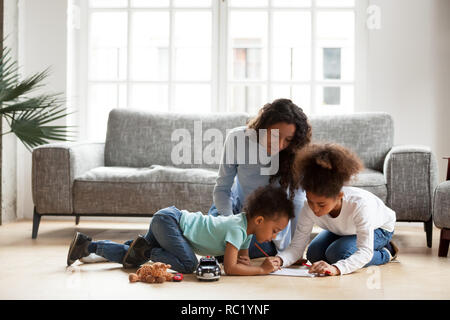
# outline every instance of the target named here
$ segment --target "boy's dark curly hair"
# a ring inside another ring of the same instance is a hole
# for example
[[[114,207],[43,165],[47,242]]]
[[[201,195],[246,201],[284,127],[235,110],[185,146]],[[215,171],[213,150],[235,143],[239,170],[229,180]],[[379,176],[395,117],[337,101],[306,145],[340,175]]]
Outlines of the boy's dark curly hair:
[[[312,144],[301,150],[296,155],[293,172],[295,177],[295,185],[296,189],[300,187],[307,191],[311,192],[317,195],[328,197],[336,197],[339,193],[344,185],[348,183],[352,177],[362,170],[363,166],[362,162],[356,154],[341,145],[327,143],[329,144]]]
[[[254,191],[247,197],[243,210],[250,217],[254,217],[260,215],[267,219],[274,220],[280,215],[286,216],[290,219],[295,218],[293,201],[288,198],[285,188],[269,185],[265,185],[267,186],[260,187]]]
[[[275,124],[281,122],[295,125],[296,130],[293,138],[288,147],[283,150],[279,153],[279,169],[277,173],[271,176],[269,182],[274,183],[278,177],[281,186],[287,190],[289,187],[290,193],[290,199],[294,199],[294,182],[292,174],[292,167],[294,160],[296,151],[310,143],[312,130],[307,117],[301,108],[288,99],[278,99],[261,107],[257,116],[249,121],[248,128],[253,129],[259,134],[259,129],[266,129]]]

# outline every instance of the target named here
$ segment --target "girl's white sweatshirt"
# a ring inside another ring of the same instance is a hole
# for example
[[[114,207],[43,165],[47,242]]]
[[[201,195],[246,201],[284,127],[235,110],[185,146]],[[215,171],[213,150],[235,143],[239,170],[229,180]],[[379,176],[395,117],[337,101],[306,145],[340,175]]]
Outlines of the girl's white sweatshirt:
[[[335,219],[328,214],[320,217],[316,216],[310,208],[306,200],[299,216],[293,238],[288,248],[277,255],[283,259],[283,267],[289,266],[302,257],[309,240],[314,224],[324,229],[341,236],[352,235],[356,235],[356,239],[357,251],[352,255],[346,259],[338,261],[334,265],[340,270],[341,274],[347,274],[361,268],[371,260],[373,255],[374,235],[374,230],[380,228],[384,229],[390,232],[394,230],[396,219],[395,212],[386,206],[383,201],[373,194],[365,190],[354,187],[343,187],[342,191],[344,194],[340,213]]]

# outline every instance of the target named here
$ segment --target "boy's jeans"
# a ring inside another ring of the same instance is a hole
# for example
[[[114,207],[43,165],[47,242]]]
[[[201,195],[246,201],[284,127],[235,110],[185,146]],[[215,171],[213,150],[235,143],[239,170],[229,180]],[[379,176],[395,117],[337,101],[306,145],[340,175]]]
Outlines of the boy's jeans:
[[[182,214],[180,210],[173,206],[159,210],[153,217],[145,238],[152,248],[149,260],[156,262],[162,262],[171,265],[171,269],[183,273],[190,273],[194,272],[198,262],[197,258],[187,239],[183,235],[179,225],[179,222]],[[128,250],[129,246],[133,240],[129,240],[122,244],[116,243],[108,240],[94,241],[97,246],[96,254],[101,256],[113,262],[122,263],[123,258]]]
[[[357,251],[356,240],[356,235],[340,236],[333,233],[327,230],[323,230],[313,239],[309,245],[307,252],[307,259],[312,263],[322,260],[330,264],[336,263],[337,261],[348,258]],[[374,252],[371,261],[364,266],[366,267],[372,265],[381,265],[389,262],[390,257],[387,249],[383,249],[391,240],[393,233],[383,229],[379,228],[374,231]]]

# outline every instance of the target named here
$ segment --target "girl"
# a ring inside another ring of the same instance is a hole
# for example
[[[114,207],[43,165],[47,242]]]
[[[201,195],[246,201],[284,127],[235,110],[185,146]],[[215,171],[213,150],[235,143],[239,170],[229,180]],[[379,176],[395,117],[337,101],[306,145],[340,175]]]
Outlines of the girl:
[[[312,263],[310,273],[337,275],[350,273],[363,267],[371,265],[382,265],[395,258],[398,251],[397,247],[391,242],[396,219],[395,212],[389,208],[374,194],[359,188],[344,186],[350,179],[362,169],[362,164],[357,156],[344,147],[335,144],[311,145],[298,155],[295,161],[296,183],[306,191],[307,202],[303,208],[298,221],[294,238],[288,248],[276,256],[281,266],[288,266],[301,257],[308,243],[313,226],[316,224],[324,230],[312,240],[308,248],[306,257]]]
[[[257,116],[249,122],[247,126],[235,128],[229,132],[224,147],[222,159],[213,193],[214,203],[207,214],[215,216],[226,216],[239,213],[242,209],[242,205],[249,194],[259,187],[271,184],[278,185],[289,192],[289,196],[296,206],[295,212],[300,212],[305,196],[303,190],[297,190],[294,194],[293,181],[291,170],[295,152],[309,143],[311,136],[311,128],[306,116],[301,109],[290,100],[286,99],[279,99],[265,105],[259,112]],[[294,223],[290,222],[286,228],[282,230],[276,239],[260,245],[268,255],[275,255],[277,251],[286,248],[291,239],[291,225],[295,228],[295,218]],[[251,153],[261,148],[270,158],[271,164],[278,163],[278,171],[270,175],[261,172],[268,167],[260,161],[256,164],[249,161],[254,154]],[[262,257],[262,252],[255,248],[254,243],[257,239],[253,239],[248,252],[251,258]],[[241,162],[233,158],[230,164],[229,158],[230,153],[247,161]],[[233,141],[245,141],[244,150],[238,150],[239,145]],[[277,145],[275,152],[271,154],[272,146]],[[271,141],[272,136],[277,137],[279,141]],[[255,132],[256,136],[248,133]]]
[[[293,203],[287,196],[286,192],[280,187],[267,186],[258,189],[248,197],[244,212],[226,217],[214,217],[210,215],[204,215],[200,212],[189,212],[185,210],[180,210],[173,206],[160,210],[153,216],[148,232],[144,237],[140,236],[129,245],[116,243],[108,240],[98,241],[93,241],[87,236],[77,232],[69,248],[67,263],[69,266],[76,261],[93,253],[103,257],[112,262],[123,263],[124,267],[133,267],[141,265],[149,260],[170,264],[173,270],[183,273],[193,273],[198,264],[196,254],[203,255],[224,255],[224,268],[227,275],[247,275],[268,274],[279,268],[278,260],[273,257],[266,258],[260,266],[253,266],[249,264],[248,249],[252,235],[260,242],[270,241],[283,229],[294,215]],[[245,257],[238,261],[238,256]]]

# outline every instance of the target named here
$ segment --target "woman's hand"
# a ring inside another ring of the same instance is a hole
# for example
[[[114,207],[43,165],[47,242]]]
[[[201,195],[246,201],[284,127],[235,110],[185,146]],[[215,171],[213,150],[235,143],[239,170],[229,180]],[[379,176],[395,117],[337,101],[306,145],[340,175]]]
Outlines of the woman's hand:
[[[246,265],[250,265],[250,260],[249,256],[245,256],[245,255],[243,256],[238,256],[237,263],[240,263]]]
[[[319,261],[312,264],[309,270],[309,273],[314,273],[332,275],[340,275],[340,270],[336,267],[327,263],[328,262],[323,261]]]

